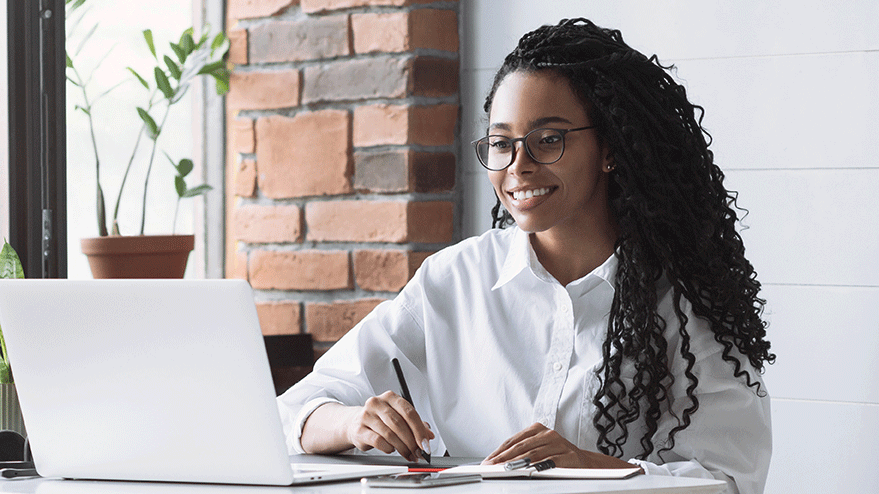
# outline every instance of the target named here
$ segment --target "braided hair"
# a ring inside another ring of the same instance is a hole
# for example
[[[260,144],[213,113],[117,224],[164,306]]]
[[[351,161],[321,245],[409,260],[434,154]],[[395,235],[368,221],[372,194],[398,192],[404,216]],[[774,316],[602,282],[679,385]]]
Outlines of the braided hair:
[[[760,286],[753,267],[745,257],[742,239],[736,230],[736,194],[723,187],[724,174],[714,162],[709,134],[700,126],[704,109],[687,101],[685,89],[676,83],[654,55],[649,58],[625,44],[619,31],[602,28],[581,17],[540,28],[523,36],[514,51],[505,58],[483,107],[489,114],[494,94],[507,75],[517,71],[533,72],[548,71],[564,77],[585,107],[600,138],[612,153],[614,167],[609,180],[608,198],[620,232],[614,248],[620,261],[615,280],[616,287],[602,349],[603,363],[596,371],[600,386],[593,400],[597,410],[592,420],[599,434],[598,449],[605,454],[621,457],[629,436],[628,425],[643,418],[646,428],[639,439],[642,450],[637,457],[645,460],[655,449],[654,438],[664,409],[673,415],[677,424],[660,443],[659,455],[673,448],[675,435],[688,427],[699,407],[697,375],[682,301],[691,302],[693,314],[706,320],[734,374],[761,396],[764,392],[752,372],[764,372],[764,364],[776,360],[765,337],[767,324],[761,318],[765,301],[758,297]],[[674,323],[681,340],[679,351],[685,366],[687,400],[679,417],[672,408],[669,390],[675,379],[669,368],[668,344],[663,332]],[[671,285],[676,321],[666,321],[657,313],[658,289],[667,282]],[[492,210],[493,229],[514,223],[499,201]],[[625,365],[635,370],[628,389],[620,374]]]

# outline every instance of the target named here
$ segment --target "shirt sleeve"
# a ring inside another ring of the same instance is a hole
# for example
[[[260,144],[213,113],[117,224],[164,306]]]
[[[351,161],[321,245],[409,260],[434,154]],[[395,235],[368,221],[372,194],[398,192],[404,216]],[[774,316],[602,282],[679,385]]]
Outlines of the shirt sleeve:
[[[705,321],[690,315],[691,321],[701,328],[690,328],[692,349],[697,359],[693,371],[699,381],[696,390],[699,406],[690,426],[676,434],[674,446],[660,457],[658,452],[666,443],[669,431],[679,423],[667,412],[655,436],[656,450],[644,461],[630,460],[644,469],[647,474],[722,479],[728,483],[727,493],[760,494],[764,488],[772,450],[770,407],[770,399],[760,376],[750,365],[747,359],[736,351],[732,352],[749,372],[752,381],[760,384],[759,388],[748,386],[743,378],[735,378],[733,364],[722,359],[722,346],[716,342]],[[679,356],[673,360],[676,381],[672,388],[675,409],[680,418],[682,410],[691,404],[685,393],[689,382],[684,376],[685,364]]]
[[[399,300],[384,301],[330,348],[316,363],[312,372],[276,399],[278,405],[288,449],[291,454],[303,452],[300,440],[305,421],[316,408],[328,402],[335,402],[347,405],[363,405],[368,398],[398,388],[390,359],[397,356],[405,367],[417,366],[423,361],[424,347],[424,336],[421,328]]]

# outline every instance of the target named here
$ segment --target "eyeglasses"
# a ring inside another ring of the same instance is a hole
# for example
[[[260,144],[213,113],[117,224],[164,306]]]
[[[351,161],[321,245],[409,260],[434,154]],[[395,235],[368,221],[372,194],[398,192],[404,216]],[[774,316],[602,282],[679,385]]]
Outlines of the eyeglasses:
[[[504,136],[490,135],[472,142],[481,165],[490,171],[502,171],[511,165],[515,158],[515,143],[521,141],[528,155],[536,162],[542,164],[551,164],[560,160],[564,152],[565,144],[565,135],[570,132],[595,128],[595,125],[570,129],[562,129],[540,128],[532,130],[522,137],[512,139]]]

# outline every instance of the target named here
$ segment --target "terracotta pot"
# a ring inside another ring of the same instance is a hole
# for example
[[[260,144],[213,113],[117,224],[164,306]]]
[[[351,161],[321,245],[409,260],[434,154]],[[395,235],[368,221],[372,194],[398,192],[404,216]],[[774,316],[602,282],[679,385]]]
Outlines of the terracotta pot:
[[[94,279],[111,278],[183,278],[189,254],[194,249],[194,235],[148,235],[144,236],[108,236],[81,239],[81,249],[88,259]]]

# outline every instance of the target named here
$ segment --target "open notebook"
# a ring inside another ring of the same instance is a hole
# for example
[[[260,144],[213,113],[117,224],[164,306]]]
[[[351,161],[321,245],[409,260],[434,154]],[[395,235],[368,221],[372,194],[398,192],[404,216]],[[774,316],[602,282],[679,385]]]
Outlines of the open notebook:
[[[408,468],[399,465],[313,464],[291,467],[251,288],[242,280],[0,280],[0,320],[38,473],[44,476],[91,479],[281,485],[406,472]]]
[[[586,468],[562,468],[556,467],[540,470],[533,467],[529,467],[512,470],[506,470],[504,463],[494,465],[463,465],[445,470],[439,475],[468,474],[480,474],[484,479],[499,478],[528,478],[559,479],[600,479],[604,480],[629,478],[640,473],[640,468],[636,466],[630,468],[608,469]]]

